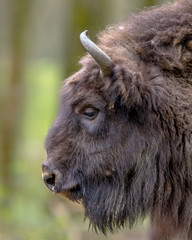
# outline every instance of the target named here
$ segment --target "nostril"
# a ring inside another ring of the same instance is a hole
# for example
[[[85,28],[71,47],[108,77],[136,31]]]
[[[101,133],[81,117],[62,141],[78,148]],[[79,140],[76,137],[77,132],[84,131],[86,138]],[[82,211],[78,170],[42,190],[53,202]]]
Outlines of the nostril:
[[[52,171],[48,165],[44,164],[42,166],[43,175],[42,173],[43,180],[47,187],[52,191],[56,190],[55,189],[56,181],[56,176],[55,171]]]
[[[52,191],[53,189],[53,188],[55,185],[55,178],[56,178],[54,173],[45,175],[44,176],[43,178],[45,183]]]

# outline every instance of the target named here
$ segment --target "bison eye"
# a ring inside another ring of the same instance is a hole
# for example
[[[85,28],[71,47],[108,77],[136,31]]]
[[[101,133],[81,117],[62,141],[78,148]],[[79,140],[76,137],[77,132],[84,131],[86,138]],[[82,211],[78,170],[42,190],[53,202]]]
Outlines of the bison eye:
[[[97,117],[98,113],[98,109],[89,107],[85,108],[82,112],[83,119],[84,118],[89,120],[93,120]]]

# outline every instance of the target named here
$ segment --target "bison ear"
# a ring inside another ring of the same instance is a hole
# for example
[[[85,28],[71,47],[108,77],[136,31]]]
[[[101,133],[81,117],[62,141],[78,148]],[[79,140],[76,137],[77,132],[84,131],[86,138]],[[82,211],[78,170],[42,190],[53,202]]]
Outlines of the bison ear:
[[[120,103],[128,107],[126,108],[131,108],[138,107],[143,105],[143,101],[145,101],[145,97],[149,94],[149,90],[148,86],[141,72],[136,72],[129,70],[129,66],[126,66],[122,64],[123,65],[115,65],[113,69],[112,75],[112,79],[110,81],[114,90],[112,95],[114,99],[121,99]]]
[[[80,38],[81,42],[84,47],[90,54],[95,60],[98,64],[101,70],[101,77],[110,75],[112,67],[112,61],[110,57],[101,49],[93,42],[92,42],[88,36],[88,32],[87,30],[83,32],[82,32],[80,36]]]

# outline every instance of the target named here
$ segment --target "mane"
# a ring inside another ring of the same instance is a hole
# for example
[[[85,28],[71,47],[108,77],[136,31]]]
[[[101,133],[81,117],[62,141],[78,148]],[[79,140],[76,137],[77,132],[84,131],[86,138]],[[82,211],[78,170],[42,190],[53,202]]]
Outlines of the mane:
[[[184,67],[180,60],[181,56],[181,49],[174,53],[170,52],[172,48],[177,47],[180,43],[181,45],[188,39],[191,34],[192,22],[192,2],[189,0],[184,0],[166,4],[161,7],[148,9],[143,11],[138,15],[133,15],[128,21],[109,27],[103,32],[99,33],[98,40],[99,46],[112,58],[114,62],[120,62],[125,61],[128,59],[134,60],[138,62],[142,61],[149,64],[158,66],[165,71],[174,71],[179,74],[184,74]]]

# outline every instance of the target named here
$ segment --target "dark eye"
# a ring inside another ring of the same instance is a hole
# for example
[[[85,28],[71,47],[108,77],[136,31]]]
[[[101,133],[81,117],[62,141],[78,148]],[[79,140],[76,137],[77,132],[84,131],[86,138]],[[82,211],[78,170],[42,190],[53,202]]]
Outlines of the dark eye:
[[[97,117],[98,113],[98,109],[89,107],[87,108],[85,108],[82,113],[82,116],[87,119],[89,120],[93,120]]]

